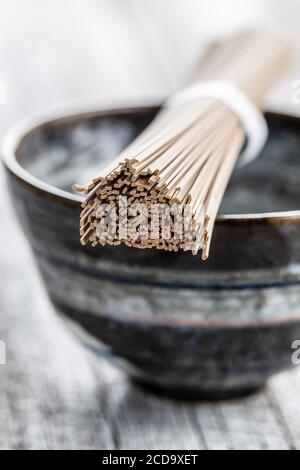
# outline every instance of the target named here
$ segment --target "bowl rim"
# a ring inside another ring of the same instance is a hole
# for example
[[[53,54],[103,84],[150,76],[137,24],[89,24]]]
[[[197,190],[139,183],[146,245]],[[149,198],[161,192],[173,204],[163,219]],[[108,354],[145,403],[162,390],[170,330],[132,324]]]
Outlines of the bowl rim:
[[[18,122],[10,128],[4,137],[2,145],[2,161],[6,169],[12,174],[20,180],[30,186],[33,190],[38,191],[46,197],[56,198],[65,203],[79,206],[83,201],[83,197],[61,189],[49,184],[34,176],[29,172],[18,162],[17,155],[18,150],[28,138],[40,129],[46,126],[71,123],[83,119],[90,119],[96,117],[107,117],[117,115],[135,114],[153,111],[159,109],[159,104],[154,103],[138,106],[127,106],[129,105],[107,107],[100,109],[98,108],[86,110],[76,108],[62,109],[53,111],[39,112],[29,116]],[[265,223],[300,222],[300,209],[291,211],[278,212],[235,214],[218,215],[215,223],[226,222],[238,223],[241,222],[252,222],[256,221]],[[300,128],[300,117],[286,113],[268,112],[268,115],[277,118],[298,122]]]

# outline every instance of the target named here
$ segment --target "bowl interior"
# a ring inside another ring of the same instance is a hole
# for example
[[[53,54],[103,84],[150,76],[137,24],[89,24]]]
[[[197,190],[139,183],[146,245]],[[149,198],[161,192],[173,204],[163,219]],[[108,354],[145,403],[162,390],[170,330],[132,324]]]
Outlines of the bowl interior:
[[[49,185],[59,188],[71,193],[71,187],[74,182],[84,184],[97,174],[130,142],[149,124],[158,110],[147,108],[138,110],[117,111],[112,114],[95,114],[54,121],[38,127],[24,139],[17,152],[17,160],[26,171]],[[244,168],[236,168],[221,208],[221,214],[255,214],[299,210],[300,204],[299,166],[300,128],[298,119],[269,114],[270,137],[268,143],[261,156],[256,161]]]

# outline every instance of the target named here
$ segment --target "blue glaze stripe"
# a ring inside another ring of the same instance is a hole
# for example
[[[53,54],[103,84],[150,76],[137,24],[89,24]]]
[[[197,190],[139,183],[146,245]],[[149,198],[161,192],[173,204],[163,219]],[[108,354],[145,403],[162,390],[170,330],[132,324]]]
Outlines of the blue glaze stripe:
[[[228,285],[224,284],[181,284],[173,282],[161,281],[149,281],[130,278],[106,273],[92,268],[88,268],[56,257],[48,254],[38,249],[34,249],[34,253],[40,258],[46,259],[48,261],[53,265],[69,269],[72,271],[97,279],[114,283],[137,286],[146,287],[165,289],[204,291],[242,291],[268,289],[275,289],[300,286],[300,280],[282,281],[274,282],[276,281],[265,282],[261,283]]]

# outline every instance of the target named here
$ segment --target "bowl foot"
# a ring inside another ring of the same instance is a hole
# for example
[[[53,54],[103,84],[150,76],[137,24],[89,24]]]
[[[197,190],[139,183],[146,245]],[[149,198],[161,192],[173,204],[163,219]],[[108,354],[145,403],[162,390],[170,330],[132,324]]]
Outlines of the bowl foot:
[[[162,386],[150,384],[135,378],[131,378],[134,385],[149,393],[170,398],[177,400],[190,401],[216,401],[233,400],[241,398],[246,398],[252,395],[260,392],[266,387],[266,383],[253,387],[248,387],[230,390],[220,390],[209,389],[205,390],[190,388],[186,388]]]

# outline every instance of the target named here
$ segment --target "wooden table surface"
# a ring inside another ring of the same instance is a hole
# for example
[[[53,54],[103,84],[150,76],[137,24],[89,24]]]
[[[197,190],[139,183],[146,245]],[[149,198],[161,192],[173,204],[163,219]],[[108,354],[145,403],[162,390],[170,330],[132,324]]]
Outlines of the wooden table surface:
[[[264,392],[246,399],[219,403],[184,403],[154,396],[134,387],[121,372],[117,371],[104,359],[96,359],[73,338],[55,314],[49,302],[26,241],[20,230],[8,198],[3,173],[1,169],[0,202],[1,223],[0,240],[1,285],[0,290],[0,340],[5,341],[7,349],[7,365],[0,368],[0,449],[279,449],[300,449],[300,373],[296,371],[276,377]],[[165,1],[117,0],[0,0],[0,79],[6,85],[6,103],[0,106],[0,124],[1,138],[8,127],[18,119],[35,111],[85,101],[94,107],[122,102],[137,103],[167,94],[177,86],[195,55],[195,48],[201,45],[201,27],[186,27],[198,11],[200,2],[186,1],[184,9],[180,0]],[[170,8],[173,16],[170,22]]]

